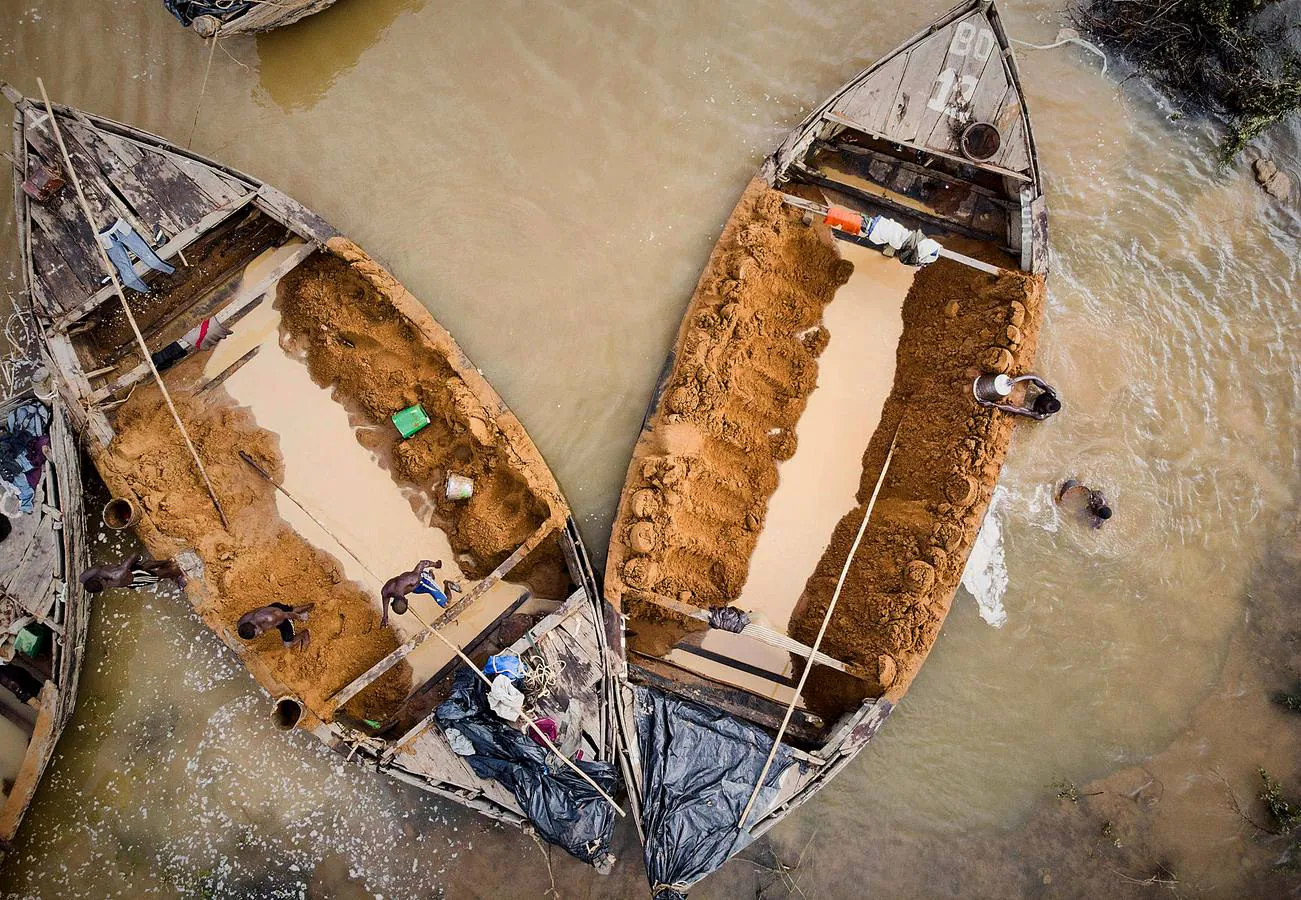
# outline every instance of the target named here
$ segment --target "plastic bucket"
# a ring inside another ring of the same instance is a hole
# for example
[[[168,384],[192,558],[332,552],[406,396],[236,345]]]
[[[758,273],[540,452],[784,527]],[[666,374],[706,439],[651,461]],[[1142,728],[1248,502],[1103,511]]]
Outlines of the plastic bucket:
[[[107,527],[114,530],[122,530],[130,527],[137,523],[140,517],[140,510],[134,502],[125,498],[113,498],[104,505],[102,512],[102,520]]]
[[[448,476],[446,491],[446,497],[450,500],[466,500],[472,497],[474,485],[472,480],[460,475],[452,474]]]
[[[289,731],[293,730],[301,719],[303,711],[303,706],[296,698],[289,696],[278,699],[275,703],[272,713],[273,723],[278,730]]]

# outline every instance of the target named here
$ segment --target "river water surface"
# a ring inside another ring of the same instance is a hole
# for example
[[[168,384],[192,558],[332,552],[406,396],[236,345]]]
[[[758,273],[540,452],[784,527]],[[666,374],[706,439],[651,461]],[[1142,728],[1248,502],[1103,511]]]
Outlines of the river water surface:
[[[763,156],[818,100],[948,6],[940,2],[659,2],[350,0],[277,34],[220,43],[201,97],[210,48],[178,27],[156,0],[0,0],[0,76],[34,95],[39,74],[54,99],[147,128],[269,181],[319,212],[387,265],[458,339],[524,423],[561,481],[598,563],[646,401],[687,299],[730,208]],[[911,853],[1018,837],[1065,779],[1082,784],[1160,753],[1188,729],[1201,702],[1221,684],[1233,637],[1241,631],[1264,553],[1295,514],[1298,464],[1297,209],[1266,198],[1242,166],[1220,173],[1213,164],[1213,131],[1193,117],[1177,119],[1136,80],[1119,88],[1090,55],[1070,46],[1019,54],[1052,214],[1053,265],[1038,370],[1061,390],[1067,408],[1047,425],[1020,429],[1004,472],[996,543],[979,601],[962,589],[930,661],[888,727],[836,783],[755,849],[701,885],[700,897],[794,890],[772,872],[774,853],[813,854],[797,890],[808,895],[929,895],[904,868]],[[526,837],[348,764],[299,734],[287,740],[270,725],[267,698],[176,597],[113,592],[98,603],[79,710],[2,879],[15,896],[297,896],[538,895],[550,886],[545,858]],[[554,854],[554,870],[562,895],[609,895],[641,891],[638,853],[625,829],[620,869],[606,881]],[[1051,486],[1071,474],[1105,489],[1117,515],[1099,532],[1058,516]],[[1056,2],[1001,3],[1012,36],[1046,45],[1064,23]],[[960,893],[977,860],[965,855],[933,870],[935,893]],[[0,218],[0,271],[17,290],[14,230],[9,212]],[[1296,133],[1284,130],[1267,148],[1295,168]],[[1010,863],[994,879],[1015,894],[1026,874]],[[1085,887],[1048,879],[1043,888],[1074,897]]]

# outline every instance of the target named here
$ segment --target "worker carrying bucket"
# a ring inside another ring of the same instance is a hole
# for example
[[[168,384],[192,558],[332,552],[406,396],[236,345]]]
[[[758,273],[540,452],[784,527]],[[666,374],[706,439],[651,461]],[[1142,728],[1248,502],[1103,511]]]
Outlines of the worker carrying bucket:
[[[1031,374],[1019,376],[1014,378],[1004,374],[985,374],[976,378],[973,384],[973,394],[977,403],[981,406],[1042,421],[1060,411],[1062,405],[1054,389],[1039,377]],[[1017,385],[1022,383],[1027,384],[1026,396],[1022,402],[1028,404],[1019,406],[1006,402]]]

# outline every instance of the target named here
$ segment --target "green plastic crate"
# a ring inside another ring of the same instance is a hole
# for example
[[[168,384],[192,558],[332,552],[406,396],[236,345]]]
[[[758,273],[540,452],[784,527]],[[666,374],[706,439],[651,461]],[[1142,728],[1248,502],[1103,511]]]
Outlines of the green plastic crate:
[[[15,637],[14,646],[17,653],[30,658],[36,658],[41,651],[45,636],[43,631],[28,626],[21,629]]]
[[[403,437],[408,439],[430,424],[430,419],[419,403],[392,415],[393,423]]]

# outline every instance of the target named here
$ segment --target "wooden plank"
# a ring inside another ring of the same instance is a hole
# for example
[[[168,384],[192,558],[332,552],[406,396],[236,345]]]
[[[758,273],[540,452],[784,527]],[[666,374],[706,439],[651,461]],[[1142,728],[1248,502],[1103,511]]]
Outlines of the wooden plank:
[[[107,195],[97,164],[69,146],[69,155],[82,183],[82,187],[96,219],[96,226],[101,229],[113,223],[118,216],[113,204]],[[25,136],[30,146],[45,160],[48,167],[55,171],[63,172],[64,167],[60,161],[62,157],[51,131],[52,126],[46,113],[33,111],[29,115],[29,123],[25,130]],[[72,191],[64,188],[55,196],[64,197]],[[75,222],[83,217],[78,208]]]
[[[630,667],[631,678],[640,683],[703,705],[715,707],[729,714],[774,731],[781,723],[785,710],[783,706],[745,691],[716,682],[668,663],[633,652],[637,662]],[[821,743],[823,723],[820,718],[806,711],[796,709],[786,733],[805,743],[816,744]]]
[[[52,247],[62,261],[66,261],[68,274],[76,279],[81,292],[72,297],[59,293],[50,297],[62,305],[75,303],[96,291],[100,278],[108,276],[95,248],[96,237],[75,207],[75,200],[65,195],[66,191],[62,191],[46,205],[30,204],[29,209],[35,229],[33,233],[33,255],[38,261],[46,249]],[[38,264],[38,271],[47,268]],[[57,265],[57,260],[50,266]]]
[[[863,130],[870,133],[881,133],[892,110],[899,84],[907,64],[909,53],[905,52],[895,56],[883,64],[859,86],[846,94],[834,105],[834,111],[848,119],[858,122]]]
[[[419,633],[397,648],[352,682],[345,686],[328,700],[327,709],[330,714],[342,706],[421,646],[432,634],[453,620],[457,615],[494,586],[547,537],[556,527],[557,523],[549,519],[490,574],[477,584],[458,602],[454,603],[428,628]]]
[[[314,244],[304,243],[299,249],[268,272],[252,288],[240,291],[230,304],[212,317],[223,323],[239,318],[254,306],[262,302],[265,297],[285,275],[319,249]],[[91,396],[92,402],[99,403],[121,390],[151,377],[151,369],[148,362],[143,361],[135,367],[110,384],[95,391]]]
[[[969,159],[941,150],[921,145],[914,142],[895,138],[889,138],[893,142],[936,156],[954,160],[963,164],[973,166],[979,169],[1001,175],[1005,175],[1023,181],[1030,181],[1029,177],[1025,174],[1004,169],[1000,166],[987,163],[976,163]],[[858,130],[857,123],[843,118],[834,113],[827,113],[825,119]],[[791,162],[790,168],[797,168],[799,163]]]
[[[81,120],[64,123],[66,135],[95,159],[104,177],[112,183],[131,206],[135,215],[147,228],[160,226],[169,234],[175,234],[185,229],[187,223],[175,218],[168,206],[161,203],[153,188],[140,180],[131,166],[127,165],[123,159],[106,141],[100,133],[82,122],[86,121],[83,116]]]
[[[994,31],[983,14],[974,12],[954,22],[950,30],[951,37],[932,92],[927,100],[925,112],[916,133],[920,142],[955,153],[961,153],[958,143],[954,138],[955,126],[959,129],[968,123],[975,95],[984,72],[991,60],[1000,67],[1000,51]]]
[[[932,97],[941,65],[947,54],[952,32],[952,28],[945,28],[928,37],[912,49],[893,101],[891,110],[885,122],[884,134],[890,140],[911,142],[915,140],[921,122],[926,112],[928,100]]]
[[[1027,172],[1030,168],[1029,150],[1026,137],[1023,119],[1019,115],[1008,131],[1004,133],[1003,151],[999,159],[999,163],[1002,167],[1010,170]]]
[[[244,186],[234,182],[210,167],[198,161],[174,155],[164,156],[164,151],[154,151],[160,158],[169,159],[192,183],[202,194],[209,198],[210,202],[219,205],[229,202],[245,193]]]
[[[1010,85],[1005,66],[1000,52],[996,64],[992,62],[986,68],[972,98],[971,105],[972,121],[993,122],[1004,103]]]
[[[41,602],[45,597],[51,581],[56,575],[59,555],[58,536],[49,517],[43,517],[42,525],[17,571],[10,578],[4,590],[32,614],[42,614]]]
[[[8,538],[0,543],[0,590],[5,587],[26,557],[40,529],[42,516],[34,513],[11,517],[12,530]]]

